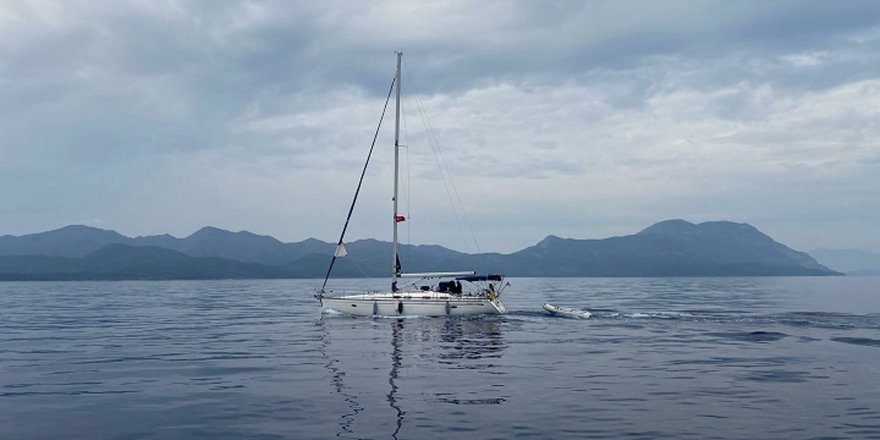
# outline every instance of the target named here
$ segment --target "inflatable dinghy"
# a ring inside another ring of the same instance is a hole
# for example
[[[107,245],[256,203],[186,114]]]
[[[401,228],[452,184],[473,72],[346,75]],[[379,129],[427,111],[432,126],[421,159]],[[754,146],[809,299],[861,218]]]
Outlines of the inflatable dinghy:
[[[589,311],[585,310],[567,307],[561,307],[551,304],[547,303],[543,305],[543,309],[551,314],[561,316],[573,318],[577,318],[582,319],[589,318],[593,315]]]

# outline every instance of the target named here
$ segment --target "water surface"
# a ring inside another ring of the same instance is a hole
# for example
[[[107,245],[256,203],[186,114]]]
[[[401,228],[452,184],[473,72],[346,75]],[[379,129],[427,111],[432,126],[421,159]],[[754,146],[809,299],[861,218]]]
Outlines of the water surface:
[[[504,299],[512,313],[505,316],[442,318],[373,319],[321,313],[313,295],[315,280],[244,281],[0,283],[0,439],[111,438],[130,439],[199,438],[567,438],[880,438],[880,278],[823,278],[513,279]],[[539,310],[544,302],[591,309],[596,317],[584,320],[549,317]],[[346,280],[338,287],[384,287],[385,280]]]

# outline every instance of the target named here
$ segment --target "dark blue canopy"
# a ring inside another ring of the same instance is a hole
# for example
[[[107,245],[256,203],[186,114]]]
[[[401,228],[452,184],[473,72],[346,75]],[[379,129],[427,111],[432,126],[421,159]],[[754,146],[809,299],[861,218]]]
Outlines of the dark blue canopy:
[[[476,275],[472,276],[460,277],[456,278],[456,280],[461,281],[475,282],[476,281],[495,281],[499,282],[502,281],[502,275],[494,274],[487,275]]]

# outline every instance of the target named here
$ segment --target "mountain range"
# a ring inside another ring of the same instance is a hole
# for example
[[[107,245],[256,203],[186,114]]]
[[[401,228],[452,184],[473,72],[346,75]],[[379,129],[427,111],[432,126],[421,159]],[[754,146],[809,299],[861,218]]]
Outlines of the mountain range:
[[[503,273],[510,276],[574,277],[579,276],[635,277],[672,276],[745,276],[834,275],[838,273],[820,264],[808,254],[796,251],[774,240],[748,224],[720,221],[695,224],[682,220],[668,220],[653,225],[635,234],[603,239],[571,239],[549,236],[533,246],[511,253],[466,254],[435,245],[401,245],[399,254],[406,272],[476,270],[483,273]],[[71,225],[53,231],[17,236],[7,235],[0,237],[0,280],[173,279],[272,278],[316,278],[324,276],[336,245],[315,239],[292,243],[284,243],[270,236],[205,227],[183,239],[168,234],[128,238],[114,231],[79,225]],[[391,243],[370,239],[346,243],[349,256],[337,260],[334,277],[389,276]]]

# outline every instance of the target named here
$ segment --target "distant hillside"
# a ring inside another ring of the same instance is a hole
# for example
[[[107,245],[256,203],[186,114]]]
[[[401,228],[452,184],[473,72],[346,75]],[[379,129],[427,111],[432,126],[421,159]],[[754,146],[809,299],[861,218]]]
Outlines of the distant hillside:
[[[438,270],[473,270],[519,276],[629,276],[723,276],[830,275],[837,274],[804,253],[790,249],[749,225],[722,221],[694,224],[681,220],[668,220],[651,226],[634,235],[591,240],[569,239],[549,236],[535,245],[511,254],[465,254],[437,246],[400,246],[400,257],[405,271],[416,272]],[[283,243],[273,238],[244,231],[232,232],[208,226],[185,238],[163,235],[129,238],[115,232],[82,226],[69,226],[53,231],[29,235],[0,237],[0,279],[206,279],[229,278],[300,278],[323,277],[335,246],[315,239],[294,243]],[[390,269],[390,243],[369,239],[346,243],[350,255],[337,261],[333,275],[342,277],[387,276]]]
[[[150,246],[130,246],[119,244],[110,244],[81,258],[42,256],[0,256],[0,280],[111,280],[134,279],[154,280],[175,279],[275,278],[289,278],[297,275],[292,268],[272,267],[214,257],[191,257],[173,250]]]
[[[67,257],[82,257],[110,244],[125,243],[132,240],[114,231],[100,229],[81,225],[70,225],[53,231],[17,236],[5,235],[0,237],[0,255],[37,255]]]
[[[297,243],[284,243],[270,236],[258,235],[247,231],[233,232],[213,227],[204,227],[186,238],[178,239],[169,235],[138,237],[126,244],[133,245],[149,245],[163,247],[176,250],[187,255],[201,257],[219,257],[267,265],[291,264],[304,256],[314,253],[329,253],[335,248],[331,244],[312,239]]]
[[[185,238],[176,238],[168,234],[130,238],[112,231],[79,225],[73,225],[51,231],[15,237],[8,235],[0,237],[0,255],[37,255],[71,257],[83,257],[110,244],[122,244],[130,246],[152,246],[174,250],[193,257],[218,257],[268,265],[289,264],[309,254],[333,252],[334,246],[318,240],[310,239],[302,242],[285,244],[269,236],[257,235],[246,231],[232,232],[212,227],[205,227]]]
[[[871,253],[861,250],[839,249],[816,249],[810,253],[821,263],[835,270],[856,275],[873,275],[880,274],[880,254]]]
[[[596,240],[563,239],[551,235],[534,246],[509,255],[506,266],[510,272],[526,276],[738,276],[761,275],[827,275],[835,273],[819,264],[807,254],[793,250],[773,240],[750,225],[728,222],[708,222],[697,225],[681,220],[668,220],[651,226],[634,235]]]
[[[858,276],[880,276],[880,267],[875,269],[864,269],[847,272],[847,275]]]

